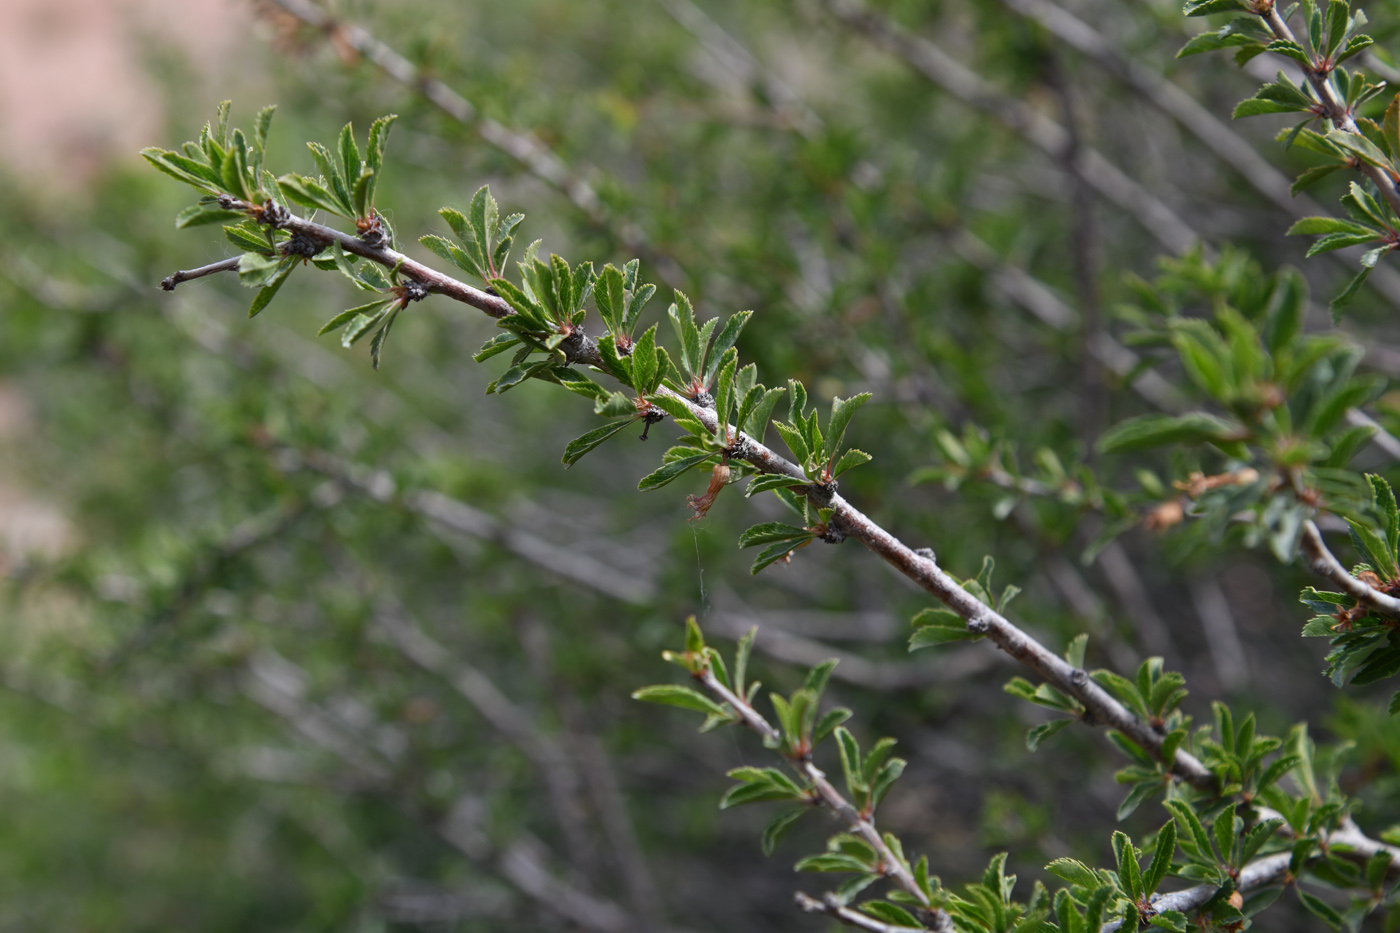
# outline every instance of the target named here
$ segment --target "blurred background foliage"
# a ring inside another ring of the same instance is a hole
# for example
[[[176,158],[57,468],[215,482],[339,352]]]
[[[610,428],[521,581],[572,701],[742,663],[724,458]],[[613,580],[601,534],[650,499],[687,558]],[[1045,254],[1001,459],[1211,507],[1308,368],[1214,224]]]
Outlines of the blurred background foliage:
[[[967,879],[999,848],[1024,880],[1058,854],[1102,862],[1120,793],[1102,737],[1074,729],[1029,757],[1023,735],[1039,714],[1001,692],[1011,665],[984,644],[906,655],[907,623],[927,600],[863,550],[814,546],[754,579],[734,542],[746,524],[781,517],[770,502],[726,494],[702,523],[688,525],[683,489],[637,494],[658,445],[618,441],[564,472],[563,445],[595,424],[586,407],[534,386],[487,399],[494,368],[470,362],[493,323],[441,300],[409,308],[382,372],[314,331],[336,310],[359,302],[344,282],[297,274],[256,323],[235,280],[208,278],[160,294],[162,276],[227,256],[223,241],[177,233],[170,220],[189,198],[140,162],[133,148],[188,139],[226,96],[241,123],[266,102],[278,103],[268,161],[280,171],[312,169],[302,142],[399,113],[378,198],[409,249],[484,182],[547,250],[600,264],[642,256],[643,278],[687,290],[703,318],[755,308],[739,348],[769,385],[800,377],[816,397],[874,391],[849,439],[877,459],[842,480],[843,495],[962,577],[995,554],[999,582],[1024,586],[1016,616],[1055,649],[1088,630],[1091,664],[1127,672],[1152,653],[1187,675],[1192,714],[1225,697],[1275,735],[1307,716],[1319,738],[1355,742],[1343,779],[1371,828],[1400,821],[1394,788],[1400,740],[1379,692],[1338,693],[1319,674],[1324,647],[1299,640],[1301,573],[1258,549],[1182,546],[1138,526],[1081,567],[1104,519],[1083,500],[1015,496],[993,483],[914,483],[947,459],[940,435],[982,432],[1023,464],[1094,462],[1093,441],[1111,422],[1149,408],[1091,353],[1141,279],[1197,236],[1206,256],[1232,242],[1266,274],[1297,263],[1318,295],[1334,293],[1349,272],[1280,235],[1292,218],[1250,167],[1221,157],[1141,91],[1169,81],[1221,119],[1258,81],[1222,59],[1172,57],[1196,26],[1172,3],[1081,0],[1063,5],[1105,38],[1111,61],[1076,52],[1018,2],[878,2],[873,23],[842,2],[336,3],[334,10],[470,101],[480,119],[462,123],[355,51],[351,34],[306,26],[278,3],[228,3],[211,26],[173,38],[135,12],[113,31],[146,92],[130,117],[147,138],[79,131],[49,158],[41,135],[10,161],[0,203],[10,229],[0,268],[0,638],[0,928],[17,930],[812,929],[791,906],[791,858],[822,837],[814,822],[764,861],[756,836],[765,814],[716,810],[724,770],[748,760],[745,736],[696,736],[665,711],[630,702],[630,690],[662,678],[658,654],[693,611],[713,637],[761,626],[755,663],[765,684],[791,690],[820,658],[842,656],[832,690],[868,735],[895,735],[911,765],[881,814],[949,883]],[[1396,278],[1378,273],[1343,326],[1365,350],[1361,368],[1391,378],[1400,368]],[[597,192],[589,211],[501,149],[493,125],[538,140]],[[1091,147],[1184,227],[1105,196],[1079,160]],[[1297,174],[1306,154],[1279,152],[1267,119],[1227,129],[1278,171]],[[80,17],[60,3],[17,17],[15,37],[77,35]],[[1065,127],[1060,150],[1048,153],[1015,127],[1026,111]],[[975,86],[931,82],[922,41],[963,67]],[[1397,9],[1367,5],[1381,50],[1391,42]],[[1132,460],[1105,460],[1103,482],[1132,487]],[[1370,416],[1400,428],[1400,396],[1381,395]],[[1372,447],[1357,464],[1398,479],[1391,460]],[[1139,812],[1124,827],[1137,835],[1159,818]]]

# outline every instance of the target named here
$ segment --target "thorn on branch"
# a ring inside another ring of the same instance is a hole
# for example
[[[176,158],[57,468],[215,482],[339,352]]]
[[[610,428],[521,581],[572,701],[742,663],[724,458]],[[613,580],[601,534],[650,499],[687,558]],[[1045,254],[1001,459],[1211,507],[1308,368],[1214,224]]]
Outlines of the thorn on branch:
[[[648,411],[643,417],[644,423],[644,429],[638,440],[644,441],[648,440],[648,434],[651,426],[655,424],[659,423],[665,419],[665,414],[657,410],[653,409]]]

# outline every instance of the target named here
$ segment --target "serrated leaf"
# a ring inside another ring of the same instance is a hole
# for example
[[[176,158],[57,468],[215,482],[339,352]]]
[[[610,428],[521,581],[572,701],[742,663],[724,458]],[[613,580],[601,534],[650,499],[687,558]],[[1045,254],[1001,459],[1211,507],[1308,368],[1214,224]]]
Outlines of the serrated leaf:
[[[813,533],[806,529],[778,522],[766,522],[748,528],[741,535],[738,542],[739,548],[745,548],[762,544],[813,537]]]
[[[693,688],[681,685],[666,684],[649,686],[638,689],[631,694],[633,699],[678,707],[704,713],[725,716],[731,715],[729,710]]]
[[[375,315],[390,303],[392,299],[375,301],[343,311],[331,319],[317,332],[317,336],[322,336],[347,324],[358,316],[370,317]]]
[[[1045,870],[1067,882],[1088,889],[1096,889],[1101,883],[1097,874],[1085,864],[1072,858],[1062,857],[1052,861],[1045,866]]]
[[[243,219],[245,215],[240,212],[225,210],[219,207],[216,202],[209,202],[192,205],[180,211],[176,218],[176,228],[180,229],[217,223],[226,223]]]
[[[566,468],[570,467],[585,455],[633,423],[633,419],[624,419],[598,427],[571,441],[566,447],[562,460]]]
[[[1076,720],[1066,719],[1056,719],[1033,728],[1028,732],[1026,742],[1028,750],[1034,752],[1045,742],[1072,724]]]
[[[832,478],[838,477],[851,468],[870,462],[872,456],[854,447],[844,452],[838,460],[832,470]]]
[[[744,311],[732,315],[726,322],[724,327],[716,337],[708,350],[705,369],[702,380],[704,385],[710,387],[722,363],[723,357],[735,344],[744,326],[752,316],[753,311]]]
[[[805,814],[812,811],[810,807],[803,807],[781,813],[770,821],[763,831],[761,838],[762,851],[765,856],[771,856],[777,844],[793,825]]]
[[[644,491],[661,488],[673,481],[686,472],[710,459],[714,455],[708,452],[701,452],[666,464],[644,477],[638,484],[638,489]]]
[[[265,309],[280,289],[295,267],[299,257],[291,256],[283,258],[277,271],[269,283],[261,288],[255,297],[250,307],[248,317],[253,317]]]
[[[241,251],[256,252],[268,257],[276,256],[276,250],[263,236],[254,233],[240,226],[225,226],[223,229],[226,237],[233,245]]]
[[[753,477],[746,489],[745,496],[750,497],[757,493],[782,488],[789,488],[809,485],[809,481],[804,478],[795,478],[780,474],[762,474]]]
[[[278,177],[279,186],[289,200],[303,207],[313,210],[322,210],[335,215],[346,216],[348,212],[346,207],[340,204],[336,196],[318,180],[296,175],[289,174]]]
[[[1196,412],[1180,416],[1149,414],[1128,419],[1112,427],[1099,438],[1095,448],[1101,453],[1122,453],[1171,444],[1196,444],[1237,440],[1241,430],[1240,426],[1210,414]]]

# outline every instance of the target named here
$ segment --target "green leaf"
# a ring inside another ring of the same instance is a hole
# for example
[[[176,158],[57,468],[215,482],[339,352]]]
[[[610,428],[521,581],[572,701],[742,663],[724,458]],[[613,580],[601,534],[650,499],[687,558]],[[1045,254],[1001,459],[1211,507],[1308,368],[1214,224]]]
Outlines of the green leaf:
[[[502,333],[494,336],[484,343],[482,347],[473,357],[474,361],[481,362],[521,344],[521,338],[512,333]]]
[[[1242,427],[1215,416],[1200,411],[1178,416],[1159,414],[1143,415],[1128,419],[1112,427],[1099,438],[1096,448],[1100,453],[1121,453],[1174,444],[1196,444],[1232,441],[1238,439]]]
[[[251,318],[260,312],[270,303],[291,273],[300,259],[295,256],[289,256],[282,259],[279,267],[270,282],[259,290],[250,307],[248,316]]]
[[[384,309],[393,299],[379,300],[343,311],[331,319],[317,332],[318,337],[344,326],[357,317],[369,317],[376,316],[378,312]]]
[[[638,489],[644,491],[661,488],[673,481],[686,472],[715,456],[709,452],[701,452],[666,464],[644,477],[638,484]]]
[[[836,727],[850,718],[853,714],[852,710],[842,707],[836,707],[821,716],[813,732],[813,744],[818,743],[830,735]]]
[[[631,359],[633,386],[640,395],[650,395],[656,391],[662,375],[659,370],[655,342],[657,326],[652,324],[634,344]]]
[[[1118,870],[1118,875],[1124,890],[1134,902],[1143,898],[1143,886],[1135,849],[1129,837],[1121,831],[1116,831],[1112,834],[1111,841]]]
[[[1217,13],[1230,12],[1252,12],[1243,0],[1187,0],[1183,10],[1184,15],[1190,17],[1209,15]]]
[[[778,542],[769,546],[760,553],[750,568],[751,575],[755,575],[768,566],[785,558],[806,541],[801,541],[790,540]]]
[[[1232,118],[1237,119],[1253,116],[1289,112],[1306,112],[1310,109],[1308,105],[1296,102],[1261,99],[1256,97],[1246,99],[1238,103],[1232,113]]]
[[[1170,799],[1163,802],[1163,806],[1170,811],[1175,819],[1178,831],[1178,843],[1186,854],[1205,863],[1214,864],[1215,858],[1208,835],[1192,805],[1181,799]]]
[[[780,474],[765,474],[754,476],[747,487],[745,493],[746,498],[758,493],[780,488],[789,488],[809,485],[809,481],[804,478],[795,478]]]
[[[275,249],[264,236],[253,232],[241,226],[225,226],[223,229],[226,237],[235,247],[242,251],[255,252],[268,257],[273,257],[277,255]]]
[[[323,210],[334,215],[349,216],[348,205],[342,205],[334,194],[330,191],[319,180],[292,174],[278,177],[278,184],[288,199],[301,206],[313,210]]]
[[[721,444],[727,447],[731,443],[730,430],[730,421],[735,402],[733,395],[733,384],[737,363],[737,351],[731,348],[722,359],[714,389],[714,400],[716,417],[715,438]]]
[[[1312,61],[1310,57],[1300,44],[1290,39],[1277,39],[1266,45],[1265,50],[1291,58],[1298,62],[1306,68],[1312,68]]]
[[[1071,884],[1090,890],[1097,888],[1101,883],[1098,875],[1088,866],[1082,862],[1068,857],[1062,857],[1054,860],[1045,866],[1045,870]]]
[[[904,909],[888,902],[882,901],[866,901],[859,906],[861,911],[886,924],[918,930],[926,929],[925,925],[917,920],[913,915]]]
[[[764,391],[763,395],[755,402],[751,411],[740,428],[761,443],[773,409],[781,395],[787,390],[783,387],[775,387]]]
[[[766,856],[771,856],[777,844],[793,825],[805,814],[812,811],[812,807],[803,807],[781,813],[770,821],[763,831],[761,839],[762,852]]]
[[[151,147],[141,150],[140,154],[156,169],[201,191],[215,193],[222,189],[222,176],[210,166],[206,166],[170,151]]]
[[[281,266],[281,258],[260,252],[245,252],[239,258],[238,273],[240,284],[246,287],[262,287],[269,284]]]
[[[594,293],[595,304],[603,321],[609,332],[615,335],[631,336],[629,331],[625,330],[626,308],[626,299],[623,272],[609,263],[603,269],[599,275],[599,281]]]
[[[832,470],[833,478],[838,477],[851,468],[861,465],[870,461],[872,457],[860,449],[851,448],[843,453],[836,463]]]
[[[1028,733],[1026,743],[1028,750],[1034,752],[1046,741],[1063,730],[1077,720],[1070,719],[1056,719],[1032,728]]]
[[[1326,234],[1339,233],[1369,236],[1377,239],[1383,232],[1369,226],[1352,221],[1330,217],[1316,216],[1299,219],[1287,230],[1287,235],[1312,234]]]
[[[1354,298],[1369,277],[1380,250],[1376,250],[1366,255],[1372,258],[1368,265],[1363,256],[1363,268],[1348,284],[1342,292],[1329,302],[1329,309],[1332,313],[1334,323],[1339,320],[1341,312]]]
[[[1160,780],[1154,778],[1136,783],[1119,805],[1116,812],[1116,818],[1120,821],[1127,818],[1143,803],[1164,790]]]
[[[180,211],[176,218],[176,228],[180,229],[217,223],[224,223],[241,220],[246,216],[240,212],[225,210],[219,207],[217,202],[211,202],[192,205]]]
[[[342,347],[348,349],[366,334],[377,326],[389,312],[388,308],[389,302],[381,302],[379,311],[360,314],[351,319],[342,335]]]
[[[694,435],[698,436],[708,433],[701,422],[693,415],[684,401],[662,393],[648,395],[648,400],[654,407],[671,415],[677,425]]]
[[[631,694],[633,699],[684,708],[713,715],[730,716],[731,712],[695,689],[681,685],[666,684],[649,686],[638,689]]]
[[[382,353],[392,326],[403,306],[395,303],[383,317],[383,322],[371,341],[371,357],[372,367],[375,371],[379,370]]]
[[[1290,194],[1294,197],[1306,190],[1337,171],[1347,167],[1343,162],[1312,167],[1303,171],[1291,185]]]
[[[805,467],[811,460],[812,454],[801,431],[795,427],[784,422],[774,422],[774,426],[782,439],[799,463]]]
[[[753,311],[745,311],[734,314],[729,318],[709,349],[703,381],[706,386],[710,386],[722,363],[723,357],[735,344],[744,326],[752,316]]]
[[[828,423],[826,457],[830,458],[838,451],[848,426],[856,411],[870,400],[873,394],[866,392],[844,400],[837,397],[833,397],[830,419]]]
[[[350,202],[350,189],[342,171],[329,151],[321,143],[308,142],[308,147],[311,152],[320,174],[325,179],[336,205],[333,213],[347,217],[353,217],[353,209]]]
[[[699,378],[701,365],[701,344],[692,306],[685,294],[676,289],[674,293],[674,302],[667,311],[681,344],[681,367],[688,378]]]
[[[910,640],[910,651],[951,642],[977,640],[984,637],[984,633],[976,633],[968,630],[966,621],[949,610],[938,608],[927,608],[919,612],[911,622],[917,628]]]
[[[731,770],[727,776],[743,782],[729,789],[721,800],[719,807],[725,809],[744,804],[767,801],[801,799],[805,796],[803,790],[784,774],[773,768],[742,767]]]
[[[813,533],[806,529],[778,522],[768,522],[750,527],[741,534],[738,543],[739,548],[745,548],[757,545],[790,540],[798,540],[812,537]]]
[[[1170,820],[1158,832],[1152,860],[1144,874],[1142,880],[1144,890],[1147,895],[1154,894],[1169,872],[1176,845],[1176,823]]]
[[[1369,526],[1350,518],[1345,518],[1351,530],[1352,542],[1376,571],[1386,580],[1394,580],[1400,577],[1395,556],[1389,549],[1387,539]]]
[[[852,872],[865,873],[870,871],[872,866],[866,862],[851,856],[839,853],[824,853],[803,858],[794,867],[794,871],[805,872]]]
[[[375,120],[369,131],[367,147],[365,158],[366,164],[376,181],[371,183],[368,199],[371,208],[373,204],[374,187],[382,172],[383,156],[390,130],[398,115],[394,114],[388,114]]]
[[[1149,918],[1149,923],[1153,926],[1173,931],[1177,933],[1187,933],[1189,920],[1186,914],[1179,910],[1170,909],[1161,911]]]
[[[1319,898],[1295,886],[1295,891],[1299,900],[1308,911],[1321,919],[1334,930],[1340,930],[1344,922],[1342,915],[1335,909]]]
[[[596,428],[573,440],[566,447],[562,460],[566,468],[570,467],[585,455],[633,423],[634,419],[629,418],[609,423]]]
[[[1374,242],[1380,238],[1380,234],[1370,233],[1364,235],[1335,233],[1323,237],[1312,244],[1304,256],[1308,258],[1328,252]]]

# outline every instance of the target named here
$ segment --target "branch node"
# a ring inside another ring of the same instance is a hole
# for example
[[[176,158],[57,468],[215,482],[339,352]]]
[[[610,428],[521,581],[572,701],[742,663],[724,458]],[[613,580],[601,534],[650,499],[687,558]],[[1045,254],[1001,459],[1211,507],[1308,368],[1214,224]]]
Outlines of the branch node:
[[[382,223],[378,215],[374,214],[368,221],[357,221],[357,227],[360,228],[358,239],[371,249],[383,249],[392,247],[392,238]]]
[[[427,297],[429,293],[429,288],[425,283],[413,278],[406,278],[401,287],[402,295],[402,299],[405,304],[412,302],[420,301]]]
[[[319,241],[299,231],[294,233],[281,247],[283,255],[299,256],[305,259],[309,259],[317,255],[326,248],[326,244]]]
[[[290,220],[291,215],[287,208],[268,198],[263,205],[257,219],[258,224],[265,224],[274,229],[279,229]]]

